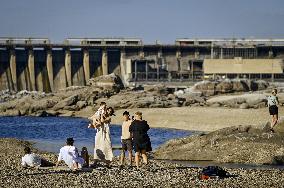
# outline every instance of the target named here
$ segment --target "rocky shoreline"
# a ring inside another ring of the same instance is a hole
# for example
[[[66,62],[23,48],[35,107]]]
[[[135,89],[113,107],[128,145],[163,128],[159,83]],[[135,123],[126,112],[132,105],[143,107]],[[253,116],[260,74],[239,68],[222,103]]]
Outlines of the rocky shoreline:
[[[261,164],[284,165],[284,141],[283,137],[284,133],[284,118],[281,117],[278,124],[274,128],[275,132],[270,132],[270,123],[263,125],[262,128],[251,126],[236,126],[224,128],[207,134],[203,134],[187,137],[185,138],[173,139],[161,146],[155,151],[154,155],[157,159],[180,160],[207,160],[222,163],[232,163]]]
[[[223,179],[200,180],[197,178],[202,168],[196,168],[186,167],[178,164],[161,162],[162,161],[151,160],[149,165],[144,167],[140,170],[136,170],[135,168],[127,168],[119,169],[117,158],[110,169],[103,166],[89,171],[74,173],[67,170],[61,170],[52,168],[48,169],[23,169],[20,165],[22,151],[25,145],[29,145],[31,143],[14,139],[0,138],[0,148],[3,152],[0,152],[0,185],[6,188],[13,187],[92,187],[96,186],[103,187],[282,187],[284,184],[284,171],[277,169],[268,169],[264,170],[256,169],[234,169],[224,168],[233,176]],[[34,150],[37,153],[41,156],[55,163],[56,155],[51,153],[44,153]]]
[[[108,105],[114,107],[115,109],[152,108],[191,107],[217,107],[240,108],[244,109],[251,108],[261,108],[265,107],[266,97],[270,92],[271,88],[277,87],[264,81],[236,80],[208,81],[197,82],[194,86],[179,90],[174,90],[162,84],[156,85],[148,85],[125,88],[118,76],[112,74],[95,78],[89,80],[87,86],[72,86],[53,93],[48,93],[32,91],[21,91],[17,92],[9,91],[0,91],[0,115],[5,116],[66,116],[87,117],[93,113],[101,101],[106,101]],[[279,99],[281,104],[284,104],[284,94],[280,92]]]

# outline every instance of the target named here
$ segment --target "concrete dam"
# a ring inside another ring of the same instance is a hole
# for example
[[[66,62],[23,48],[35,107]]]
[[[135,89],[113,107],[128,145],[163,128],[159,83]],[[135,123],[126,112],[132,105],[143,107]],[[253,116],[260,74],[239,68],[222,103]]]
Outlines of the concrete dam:
[[[53,92],[71,86],[84,86],[89,79],[95,77],[112,73],[119,75],[125,84],[140,83],[163,82],[167,83],[182,82],[193,82],[208,79],[240,78],[255,79],[263,79],[271,81],[284,81],[283,69],[284,51],[284,39],[177,39],[174,44],[161,44],[157,42],[154,44],[143,44],[142,39],[132,38],[70,38],[59,44],[51,43],[49,39],[41,38],[0,38],[0,90],[11,90],[18,91],[23,90]]]

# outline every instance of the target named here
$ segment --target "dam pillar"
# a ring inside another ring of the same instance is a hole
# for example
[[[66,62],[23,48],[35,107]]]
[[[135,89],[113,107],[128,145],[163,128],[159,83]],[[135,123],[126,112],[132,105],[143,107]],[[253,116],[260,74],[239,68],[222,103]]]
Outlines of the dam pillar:
[[[140,59],[144,59],[145,55],[143,50],[141,50],[140,49],[139,54]]]
[[[34,54],[33,48],[32,50],[31,48],[28,52],[28,64],[29,74],[31,86],[30,84],[30,90],[34,91],[38,89],[36,89],[36,84],[35,69]],[[42,86],[42,83],[38,83],[41,84]]]
[[[50,85],[50,89],[52,93],[54,90],[54,78],[53,71],[52,56],[52,50],[47,50],[46,63],[47,70],[49,83]]]
[[[65,52],[65,70],[66,74],[67,84],[68,88],[70,86],[72,86],[72,77],[71,62],[71,54],[70,49],[66,49]]]
[[[124,79],[126,75],[126,71],[125,67],[126,69],[125,65],[126,61],[125,63],[125,49],[121,49],[120,52],[120,72],[122,80],[125,82],[125,79]]]
[[[212,42],[211,47],[211,59],[215,58],[214,57],[214,47]]]
[[[162,50],[160,49],[157,54],[156,69],[157,67],[157,81],[159,81],[160,77],[160,65],[162,62]]]
[[[90,78],[90,63],[89,56],[89,52],[86,48],[84,51],[83,49],[83,63],[84,73],[86,84],[87,82]]]
[[[200,50],[196,49],[194,55],[195,59],[198,59],[199,57],[199,51]]]
[[[10,52],[10,59],[9,61],[11,73],[12,81],[12,88],[15,92],[16,91],[18,90],[17,85],[17,77],[16,62],[16,54],[14,49],[11,49]]]
[[[108,73],[108,59],[107,50],[103,50],[102,53],[102,69],[103,75],[107,75]]]

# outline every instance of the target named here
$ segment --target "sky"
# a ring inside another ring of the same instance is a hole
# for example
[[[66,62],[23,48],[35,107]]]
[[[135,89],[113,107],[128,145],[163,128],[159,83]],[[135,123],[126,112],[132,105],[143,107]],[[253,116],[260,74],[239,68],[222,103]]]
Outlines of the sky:
[[[173,44],[176,38],[284,38],[284,0],[0,0],[0,37],[45,37],[56,43],[61,43],[64,39],[77,37],[82,38],[111,37],[133,37],[143,39],[143,43],[153,43],[157,40],[164,44]]]

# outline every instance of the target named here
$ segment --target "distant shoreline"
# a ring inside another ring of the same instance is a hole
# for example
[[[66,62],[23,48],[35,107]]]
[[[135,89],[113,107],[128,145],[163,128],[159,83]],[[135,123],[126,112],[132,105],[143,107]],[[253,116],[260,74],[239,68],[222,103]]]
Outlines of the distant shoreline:
[[[270,116],[267,109],[268,108],[250,109],[227,108],[221,107],[215,108],[213,107],[173,107],[169,108],[142,108],[124,109],[120,109],[115,111],[116,116],[112,116],[112,124],[120,125],[122,122],[122,113],[126,110],[133,114],[137,111],[141,111],[143,114],[143,118],[149,123],[150,127],[157,128],[162,128],[184,130],[203,132],[209,132],[217,130],[223,128],[232,126],[243,125],[250,125],[258,127],[263,125],[270,120]],[[75,113],[73,117],[76,118],[87,118],[92,115],[93,111],[87,111],[83,112]],[[284,107],[279,106],[279,115],[284,114]]]

